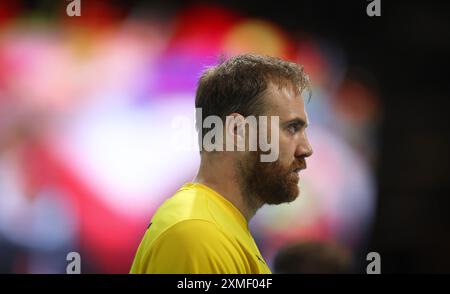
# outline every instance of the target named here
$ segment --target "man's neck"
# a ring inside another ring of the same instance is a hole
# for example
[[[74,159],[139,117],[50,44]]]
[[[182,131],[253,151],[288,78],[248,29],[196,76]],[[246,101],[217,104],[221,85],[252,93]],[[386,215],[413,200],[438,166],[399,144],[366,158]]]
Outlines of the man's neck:
[[[250,195],[244,195],[245,191],[241,191],[235,170],[231,165],[230,161],[223,160],[225,161],[220,161],[220,166],[215,167],[211,160],[208,164],[202,163],[198,173],[193,182],[201,183],[216,191],[217,192],[233,204],[241,213],[244,216],[248,223],[255,214],[259,207],[253,207],[243,198]],[[218,162],[216,159],[214,162]]]

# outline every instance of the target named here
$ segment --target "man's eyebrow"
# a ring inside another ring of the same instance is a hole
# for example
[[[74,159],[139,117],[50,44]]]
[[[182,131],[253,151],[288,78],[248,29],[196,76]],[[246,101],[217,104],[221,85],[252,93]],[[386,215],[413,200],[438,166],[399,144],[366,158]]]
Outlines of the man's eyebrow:
[[[304,120],[300,118],[296,118],[292,119],[282,123],[282,124],[284,127],[294,125],[296,125],[300,127],[308,127],[309,123]]]

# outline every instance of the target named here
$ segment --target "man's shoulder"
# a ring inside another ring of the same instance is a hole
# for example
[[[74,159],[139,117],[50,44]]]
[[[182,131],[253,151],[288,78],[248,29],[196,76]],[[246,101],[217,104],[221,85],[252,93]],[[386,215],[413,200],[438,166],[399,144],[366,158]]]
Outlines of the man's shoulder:
[[[175,223],[193,219],[200,220],[213,221],[213,220],[208,208],[208,201],[209,201],[204,192],[194,189],[186,189],[184,185],[171,197],[166,200],[157,210],[153,218],[154,221],[166,221],[171,222],[171,226]]]
[[[157,210],[152,218],[147,234],[153,240],[160,237],[164,232],[171,233],[178,228],[186,228],[184,229],[206,226],[217,226],[215,219],[211,212],[209,202],[210,200],[204,192],[198,189],[186,188],[186,185],[181,188],[172,196],[165,201]]]
[[[197,243],[200,240],[209,240],[207,239],[215,240],[223,236],[223,232],[214,222],[204,219],[186,219],[176,222],[159,234],[159,240],[166,239],[175,240],[183,244]]]
[[[202,219],[189,219],[177,222],[158,234],[151,243],[145,243],[140,246],[132,272],[137,273],[242,273],[246,272],[246,263],[237,244],[227,237],[215,223]]]

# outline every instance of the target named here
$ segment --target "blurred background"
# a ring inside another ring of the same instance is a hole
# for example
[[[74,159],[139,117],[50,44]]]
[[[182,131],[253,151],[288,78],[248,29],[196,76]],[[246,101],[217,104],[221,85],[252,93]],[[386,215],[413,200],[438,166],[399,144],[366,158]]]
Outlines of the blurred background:
[[[302,195],[295,203],[262,208],[251,222],[251,229],[263,255],[274,272],[276,256],[282,251],[284,255],[298,244],[310,244],[302,251],[310,257],[320,247],[320,261],[337,262],[342,272],[366,273],[366,255],[373,250],[381,254],[381,273],[426,273],[449,272],[450,250],[449,147],[447,113],[449,103],[448,60],[450,33],[447,3],[381,1],[381,16],[369,17],[365,11],[369,1],[297,1],[289,3],[264,3],[260,1],[127,1],[81,0],[81,16],[67,16],[66,7],[74,1],[23,1],[0,1],[0,273],[66,273],[66,254],[73,251],[81,253],[81,273],[128,273],[137,247],[155,210],[183,184],[194,178],[199,162],[194,124],[194,96],[197,80],[204,67],[216,64],[221,55],[252,53],[273,55],[303,64],[312,81],[312,98],[307,106],[311,123],[308,133],[315,152],[301,181]]]

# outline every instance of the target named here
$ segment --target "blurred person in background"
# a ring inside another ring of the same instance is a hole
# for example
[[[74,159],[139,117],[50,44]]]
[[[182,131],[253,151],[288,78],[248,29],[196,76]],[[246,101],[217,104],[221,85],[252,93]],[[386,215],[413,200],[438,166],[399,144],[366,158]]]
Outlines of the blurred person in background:
[[[45,121],[42,115],[32,115],[28,112],[11,111],[7,113],[3,112],[0,128],[0,249],[0,273],[60,273],[65,271],[66,264],[65,257],[66,253],[76,247],[76,234],[74,213],[70,209],[70,203],[66,200],[64,189],[57,185],[56,176],[47,165],[42,164],[40,158],[45,157],[44,144],[40,136],[42,131],[45,127]],[[12,105],[8,105],[11,109],[15,109]]]
[[[336,243],[315,241],[308,241],[303,242],[292,243],[281,248],[275,257],[274,264],[274,272],[281,274],[340,274],[351,273],[352,269],[352,257],[348,249]]]
[[[261,255],[248,227],[249,221],[264,204],[271,204],[275,205],[294,201],[299,195],[299,172],[306,168],[306,160],[313,152],[305,132],[308,122],[302,92],[309,87],[309,80],[301,66],[274,57],[244,54],[233,57],[205,71],[199,80],[195,106],[202,111],[202,117],[218,116],[224,124],[223,135],[233,137],[233,143],[250,141],[249,134],[246,130],[246,123],[231,125],[227,117],[244,120],[251,116],[265,116],[280,119],[276,126],[278,138],[269,138],[272,142],[278,139],[278,158],[272,162],[262,162],[260,156],[264,153],[259,146],[256,151],[250,151],[247,145],[244,152],[228,151],[201,151],[201,161],[198,173],[193,182],[184,185],[158,209],[151,222],[138,249],[130,273],[217,273],[254,274],[271,272]],[[197,127],[199,131],[199,141],[203,142],[208,129],[203,121],[197,119]],[[263,134],[259,127],[258,138]],[[225,143],[219,139],[219,145]]]

